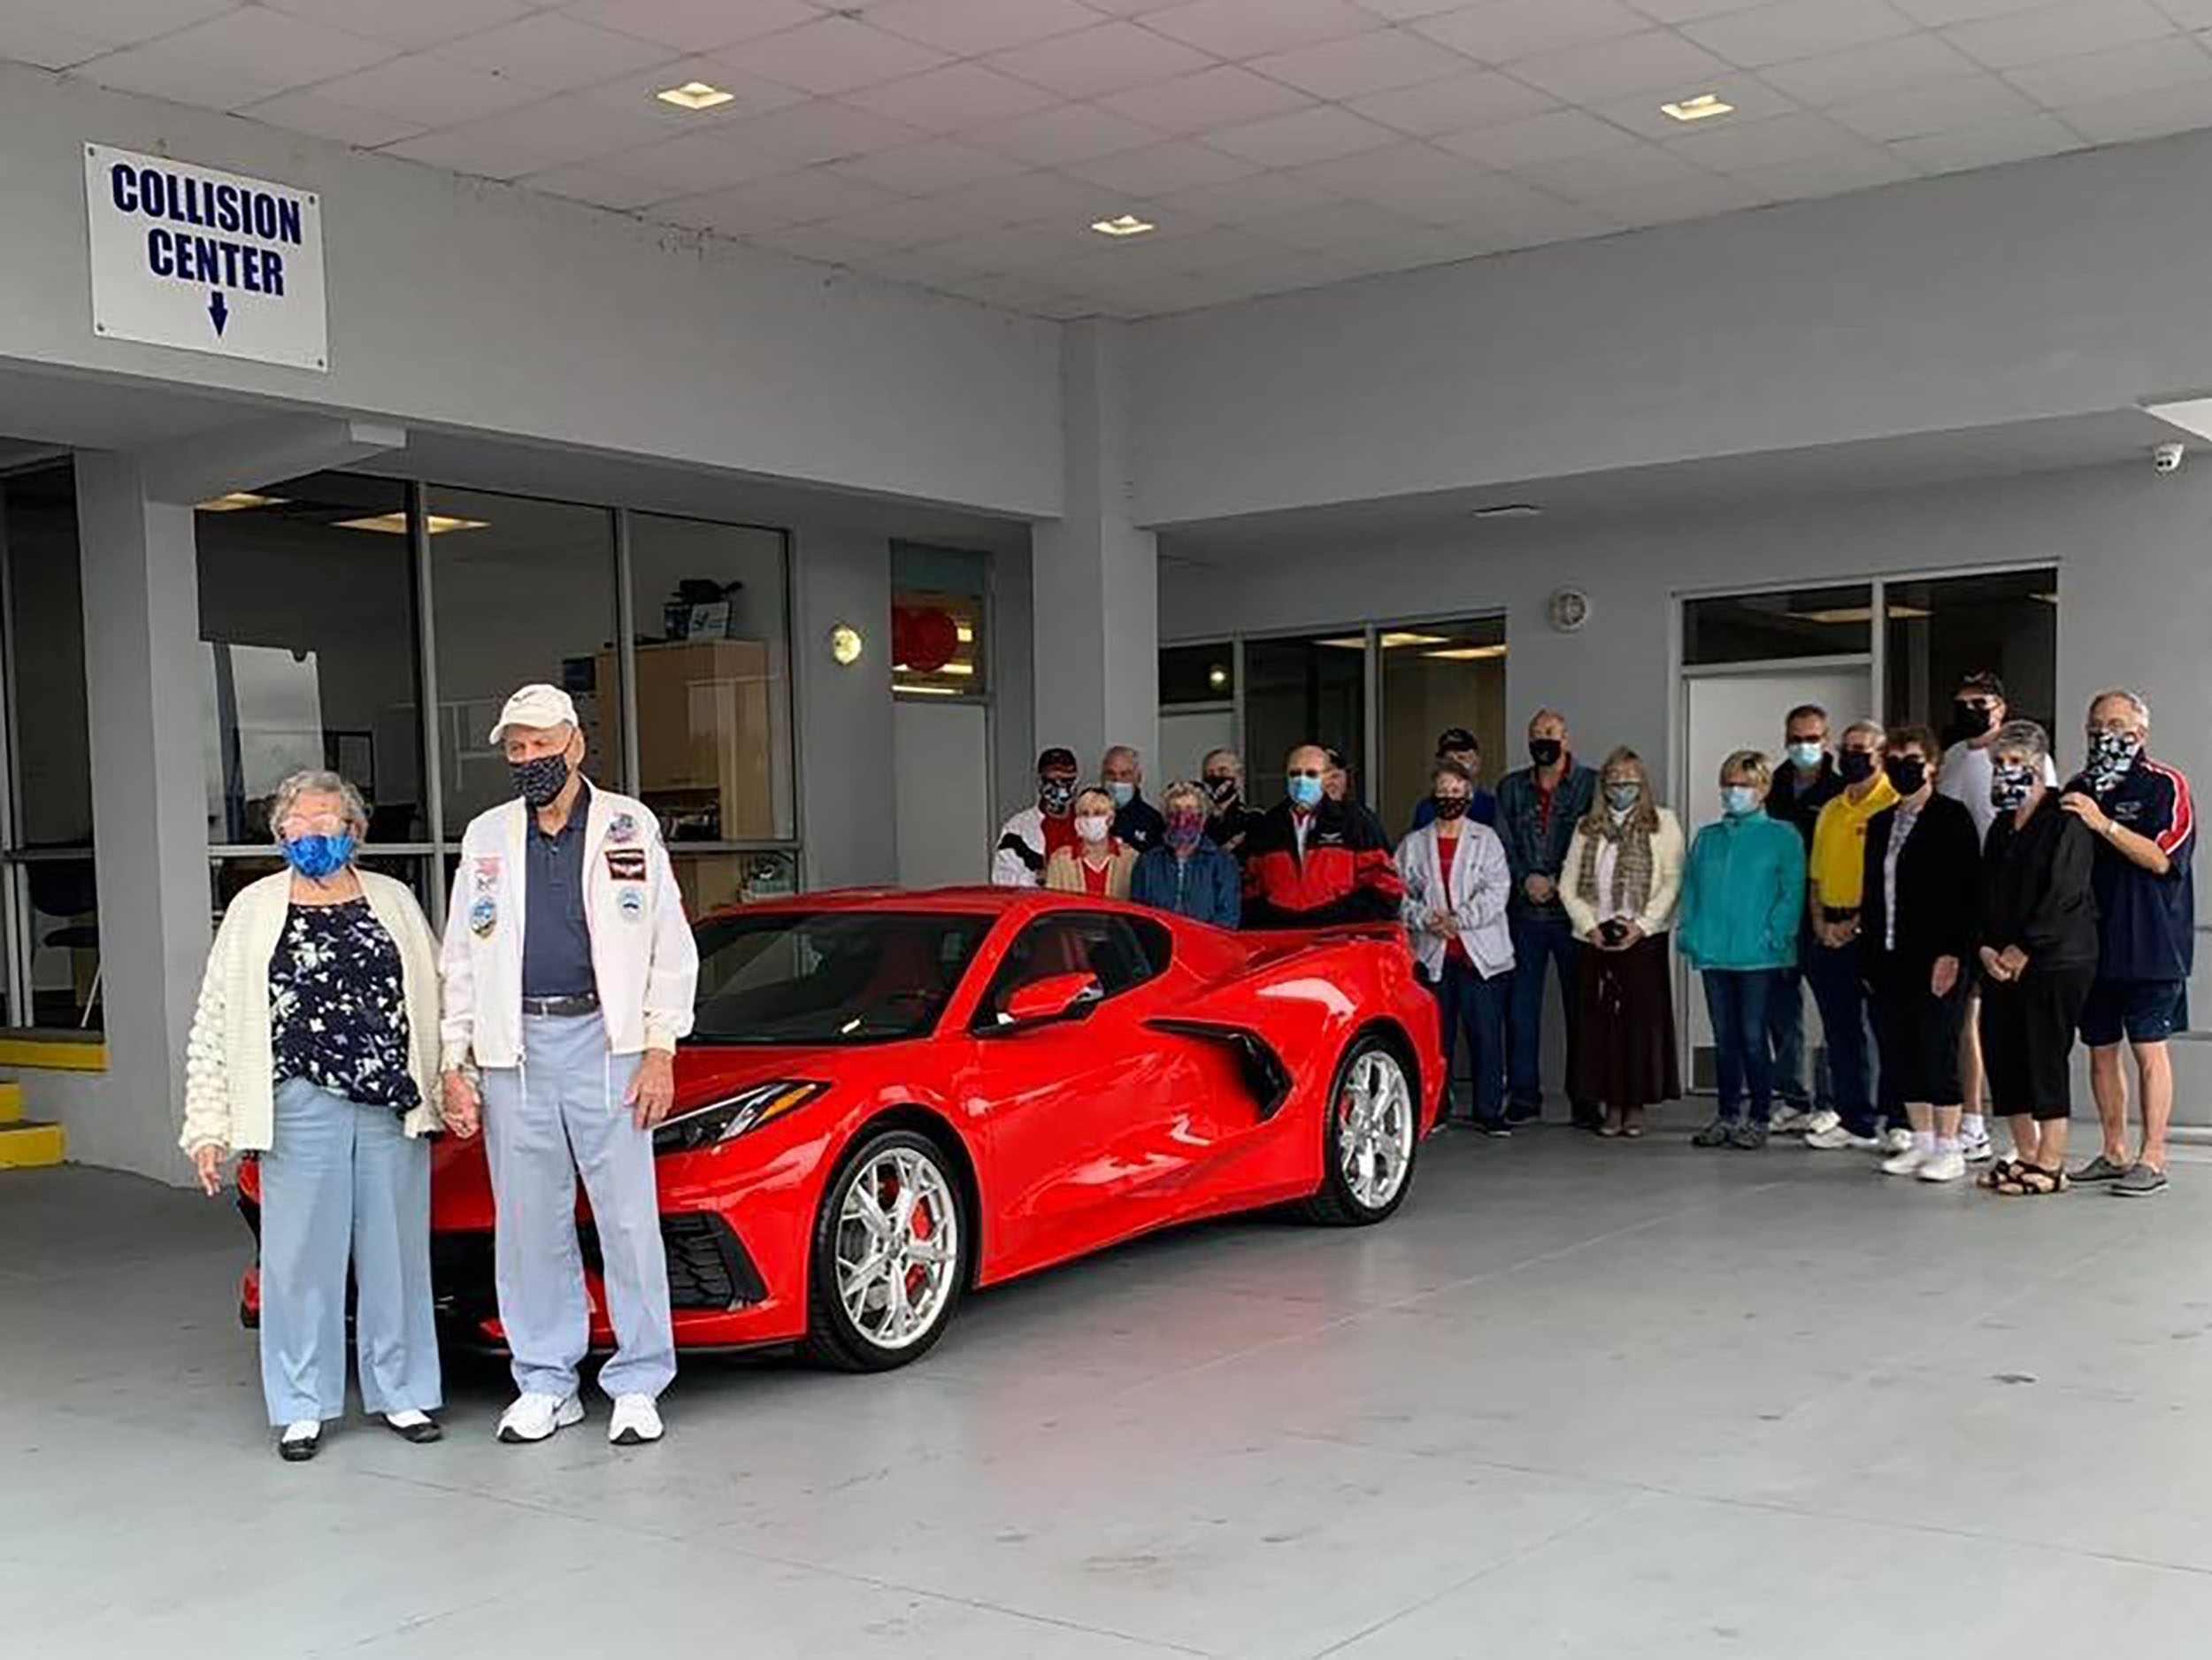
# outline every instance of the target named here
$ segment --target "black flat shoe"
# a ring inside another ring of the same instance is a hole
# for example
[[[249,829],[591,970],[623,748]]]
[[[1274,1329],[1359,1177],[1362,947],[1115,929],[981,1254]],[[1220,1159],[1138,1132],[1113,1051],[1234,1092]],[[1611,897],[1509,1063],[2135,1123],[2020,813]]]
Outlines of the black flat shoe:
[[[285,1462],[299,1463],[311,1461],[316,1457],[319,1449],[320,1437],[319,1433],[304,1438],[280,1439],[277,1449],[279,1456]]]
[[[388,1415],[384,1419],[387,1427],[405,1441],[416,1444],[426,1444],[442,1441],[443,1435],[442,1427],[434,1419],[426,1416],[417,1421],[403,1425],[394,1422]]]

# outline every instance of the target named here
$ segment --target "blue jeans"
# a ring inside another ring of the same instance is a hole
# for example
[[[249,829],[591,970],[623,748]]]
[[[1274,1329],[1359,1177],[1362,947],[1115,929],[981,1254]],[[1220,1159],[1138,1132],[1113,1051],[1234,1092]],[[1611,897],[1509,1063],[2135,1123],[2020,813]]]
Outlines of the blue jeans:
[[[1578,974],[1581,948],[1564,913],[1555,916],[1516,914],[1509,922],[1517,961],[1511,992],[1507,1047],[1509,1099],[1515,1107],[1528,1111],[1540,1110],[1543,1099],[1540,1072],[1543,1017],[1548,964],[1556,965],[1567,1024],[1566,1037],[1570,1056],[1576,1040]]]
[[[1715,1040],[1719,1119],[1732,1124],[1744,1115],[1747,1095],[1749,1120],[1763,1125],[1770,1120],[1776,1080],[1769,1040],[1772,998],[1783,993],[1786,980],[1793,993],[1794,972],[1779,970],[1707,970],[1701,976]]]
[[[1447,958],[1442,978],[1430,985],[1439,1003],[1447,1091],[1453,1075],[1459,1036],[1463,1033],[1467,1042],[1473,1089],[1473,1110],[1476,1121],[1492,1125],[1502,1120],[1505,1087],[1505,1018],[1514,978],[1511,970],[1486,980],[1471,964]]]
[[[1815,943],[1808,948],[1804,959],[1805,978],[1810,982],[1824,1029],[1828,1073],[1836,1110],[1846,1129],[1858,1136],[1874,1135],[1883,1126],[1874,1106],[1868,1023],[1869,1011],[1859,944],[1856,941],[1835,949]]]

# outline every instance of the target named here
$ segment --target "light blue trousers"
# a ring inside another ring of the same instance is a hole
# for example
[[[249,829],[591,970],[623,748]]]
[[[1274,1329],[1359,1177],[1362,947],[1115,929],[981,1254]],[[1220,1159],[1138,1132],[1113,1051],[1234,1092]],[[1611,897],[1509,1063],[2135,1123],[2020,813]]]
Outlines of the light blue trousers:
[[[608,1312],[618,1346],[597,1379],[607,1395],[659,1395],[673,1378],[676,1363],[651,1135],[637,1127],[625,1099],[641,1057],[610,1054],[601,1018],[590,1016],[525,1018],[522,1066],[486,1071],[482,1079],[483,1129],[496,1205],[495,1251],[497,1300],[518,1389],[565,1398],[578,1393],[579,1369],[588,1347],[589,1310],[575,1218],[577,1175],[581,1173],[602,1256]]]
[[[442,1401],[430,1273],[429,1144],[405,1136],[398,1115],[386,1108],[364,1106],[294,1078],[276,1087],[273,1147],[261,1155],[260,1316],[259,1343],[265,1403],[272,1425],[342,1418],[345,1411],[345,1319],[349,1261],[355,1279],[357,1368],[363,1406],[371,1414],[436,1410]]]

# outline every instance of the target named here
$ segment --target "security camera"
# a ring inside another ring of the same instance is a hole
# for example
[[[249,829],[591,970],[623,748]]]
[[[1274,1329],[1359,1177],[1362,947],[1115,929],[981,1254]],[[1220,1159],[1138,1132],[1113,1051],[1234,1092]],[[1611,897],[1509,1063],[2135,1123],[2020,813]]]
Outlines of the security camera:
[[[2186,447],[2179,441],[2159,443],[2152,448],[2151,453],[2154,472],[2163,474],[2177,472],[2182,465]]]

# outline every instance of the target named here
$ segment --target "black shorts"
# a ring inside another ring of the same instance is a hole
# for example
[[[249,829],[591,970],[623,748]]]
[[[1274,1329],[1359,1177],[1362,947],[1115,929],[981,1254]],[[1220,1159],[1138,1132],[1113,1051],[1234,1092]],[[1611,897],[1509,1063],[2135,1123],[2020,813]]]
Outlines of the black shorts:
[[[2093,984],[2079,1019],[2082,1042],[2094,1049],[2117,1045],[2124,1036],[2131,1044],[2161,1043],[2188,1025],[2187,980],[2123,980],[2101,979]]]
[[[1879,1099],[1886,1111],[1893,1111],[1909,1103],[1945,1107],[1960,1106],[1963,1098],[1960,1072],[1960,1041],[1968,995],[1962,975],[1947,995],[1938,999],[1932,992],[1932,964],[1886,960],[1876,966],[1870,979],[1875,1030],[1880,1062]]]
[[[1979,1028],[1991,1111],[1997,1116],[2058,1119],[2071,1116],[2070,1053],[2095,974],[2094,966],[2045,968],[2031,965],[2022,979],[2007,982],[1985,977],[1981,990]]]

